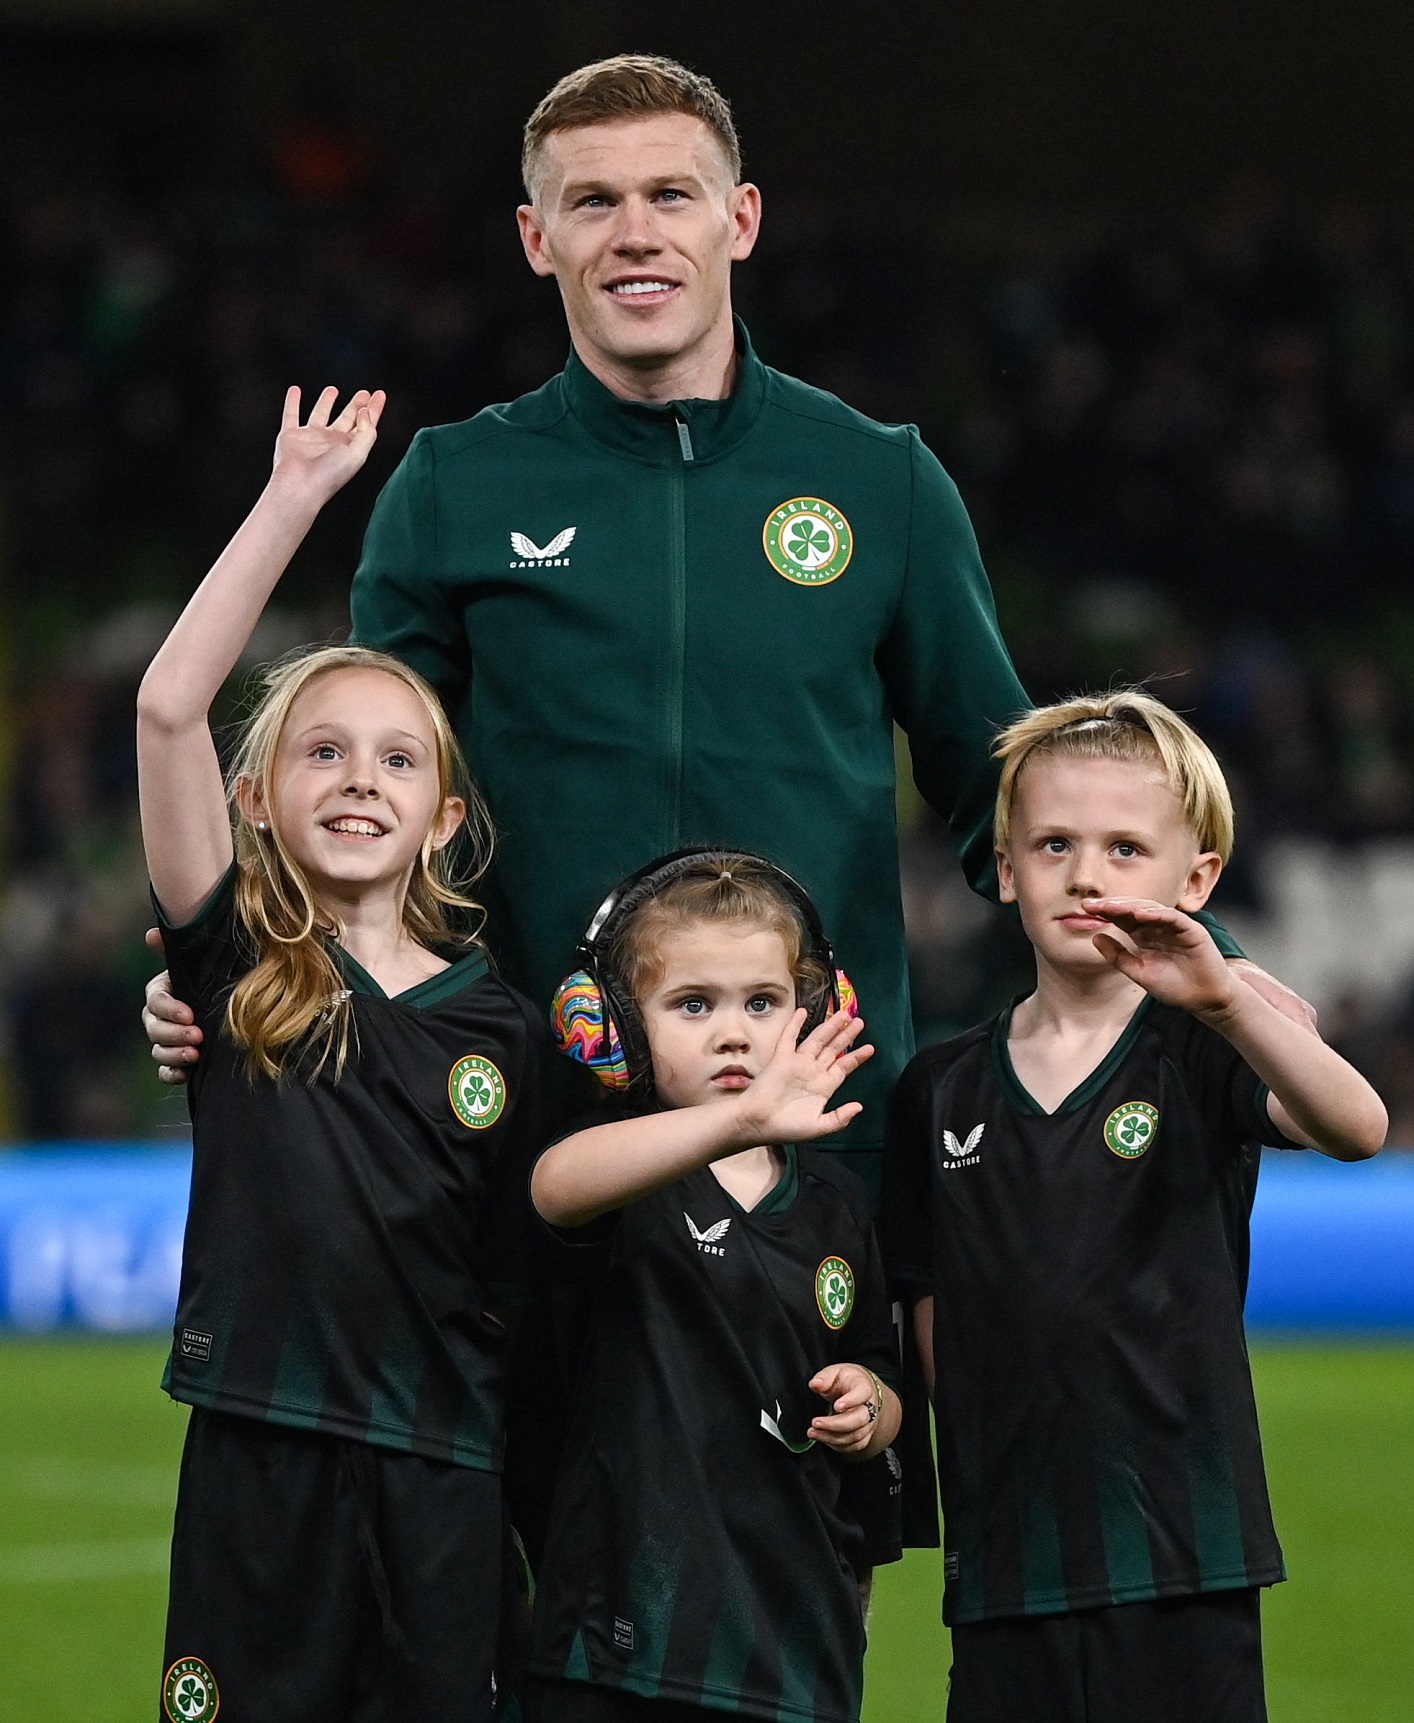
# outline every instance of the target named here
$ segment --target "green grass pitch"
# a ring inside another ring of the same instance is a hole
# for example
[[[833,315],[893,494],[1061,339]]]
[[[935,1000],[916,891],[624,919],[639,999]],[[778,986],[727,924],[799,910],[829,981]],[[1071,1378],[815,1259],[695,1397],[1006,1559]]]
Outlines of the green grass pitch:
[[[162,1354],[151,1342],[33,1341],[0,1344],[0,1723],[150,1723],[155,1716],[165,1586],[165,1549],[184,1415],[156,1389]],[[1407,1723],[1414,1711],[1414,1680],[1408,1665],[1408,1600],[1414,1592],[1414,1353],[1410,1346],[1263,1346],[1254,1357],[1272,1492],[1292,1580],[1269,1594],[1265,1610],[1272,1723]],[[921,1551],[879,1576],[873,1616],[866,1723],[941,1723],[948,1653],[937,1610],[939,1558]]]

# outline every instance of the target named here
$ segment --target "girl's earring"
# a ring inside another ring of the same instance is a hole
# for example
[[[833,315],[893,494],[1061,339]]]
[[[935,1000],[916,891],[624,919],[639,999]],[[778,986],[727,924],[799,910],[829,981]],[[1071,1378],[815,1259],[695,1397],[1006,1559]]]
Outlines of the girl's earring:
[[[263,833],[267,828],[267,822],[263,820],[258,820],[256,823],[256,830]]]

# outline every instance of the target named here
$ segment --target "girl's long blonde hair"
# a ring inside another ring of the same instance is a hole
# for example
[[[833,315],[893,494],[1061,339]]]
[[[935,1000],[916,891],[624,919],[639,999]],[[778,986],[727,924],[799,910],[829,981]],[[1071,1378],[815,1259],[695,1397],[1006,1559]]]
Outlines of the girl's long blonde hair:
[[[461,796],[466,806],[465,842],[436,847],[428,830],[402,906],[407,934],[423,946],[476,945],[484,914],[467,892],[489,864],[491,849],[490,817],[472,784],[454,732],[433,689],[418,675],[392,656],[351,645],[309,651],[269,667],[226,779],[237,868],[235,909],[253,964],[234,987],[227,1005],[226,1025],[235,1042],[246,1050],[251,1071],[276,1080],[295,1068],[311,1082],[332,1058],[336,1078],[345,1067],[354,1030],[348,992],[331,946],[341,931],[336,919],[318,905],[307,876],[281,842],[274,822],[258,830],[247,811],[255,794],[268,800],[277,750],[294,701],[317,678],[345,668],[378,670],[394,677],[416,693],[426,709],[435,739],[440,797]]]
[[[1009,847],[1011,814],[1020,773],[1029,760],[1057,756],[1121,760],[1156,766],[1182,803],[1185,817],[1203,851],[1217,852],[1226,863],[1233,848],[1234,824],[1231,796],[1218,761],[1202,738],[1172,709],[1140,688],[1124,688],[1105,695],[1082,695],[1026,712],[999,733],[991,753],[1003,762],[994,818],[994,843],[1003,850]]]

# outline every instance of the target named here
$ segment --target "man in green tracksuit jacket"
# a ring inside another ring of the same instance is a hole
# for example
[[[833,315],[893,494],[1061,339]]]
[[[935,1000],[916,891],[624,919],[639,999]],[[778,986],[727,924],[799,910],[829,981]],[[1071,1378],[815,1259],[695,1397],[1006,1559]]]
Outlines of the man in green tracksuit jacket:
[[[897,858],[893,721],[908,733],[919,788],[948,819],[970,881],[984,889],[992,877],[990,741],[998,724],[1027,705],[1002,643],[973,533],[955,487],[911,427],[885,427],[760,362],[738,329],[735,389],[728,397],[648,405],[616,398],[573,353],[563,373],[534,393],[461,424],[421,431],[377,502],[352,596],[356,638],[400,656],[432,681],[447,703],[499,832],[489,907],[490,942],[508,974],[534,998],[549,999],[600,896],[638,864],[687,844],[720,842],[757,850],[780,863],[810,890],[860,999],[878,1055],[853,1082],[866,1109],[841,1147],[876,1148],[886,1096],[912,1049]]]
[[[866,1108],[840,1145],[874,1187],[886,1096],[913,1049],[896,847],[893,724],[907,732],[918,787],[947,821],[970,884],[993,889],[991,737],[1027,702],[1002,643],[975,538],[955,487],[912,427],[884,426],[760,362],[731,310],[730,265],[750,254],[761,218],[758,189],[743,180],[730,111],[713,85],[671,62],[629,55],[573,72],[546,97],[527,124],[522,238],[533,269],[558,281],[573,344],[566,370],[537,391],[461,424],[420,431],[375,507],[351,601],[356,639],[395,653],[428,676],[448,705],[498,829],[488,940],[510,980],[547,1002],[596,903],[616,880],[655,855],[692,843],[758,848],[794,874],[812,894],[860,999],[877,1055],[849,1086]],[[154,987],[147,1024],[173,1074],[197,1055],[182,1009]]]

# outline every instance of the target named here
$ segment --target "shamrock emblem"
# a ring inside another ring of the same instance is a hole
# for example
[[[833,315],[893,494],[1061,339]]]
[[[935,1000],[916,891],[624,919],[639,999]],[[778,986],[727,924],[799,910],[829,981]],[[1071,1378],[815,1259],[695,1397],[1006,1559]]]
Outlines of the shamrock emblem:
[[[500,1117],[506,1102],[505,1084],[500,1072],[492,1062],[478,1055],[467,1055],[454,1065],[449,1077],[449,1097],[457,1117],[470,1129],[478,1129],[491,1125]]]
[[[210,1723],[219,1710],[219,1698],[211,1671],[199,1657],[184,1657],[176,1660],[167,1672],[162,1689],[163,1710],[170,1723]]]
[[[785,534],[785,548],[792,559],[804,567],[815,567],[827,562],[835,549],[834,535],[820,523],[806,519],[793,522]]]
[[[175,1697],[175,1702],[184,1715],[190,1717],[198,1717],[205,1708],[207,1701],[206,1689],[202,1683],[194,1677],[186,1676],[178,1685]]]
[[[763,547],[768,560],[777,573],[799,586],[827,585],[839,577],[851,561],[854,537],[847,518],[832,504],[819,497],[801,496],[780,504],[767,518],[763,528]]]
[[[1145,1154],[1155,1140],[1159,1119],[1158,1109],[1148,1102],[1129,1102],[1114,1110],[1106,1121],[1104,1129],[1105,1142],[1111,1151],[1123,1159],[1134,1160]]]
[[[816,1285],[817,1304],[822,1318],[831,1329],[838,1329],[844,1326],[851,1313],[854,1300],[854,1278],[852,1270],[841,1257],[829,1257],[822,1262],[817,1272]]]
[[[474,1111],[482,1113],[490,1103],[492,1094],[491,1083],[478,1071],[468,1072],[462,1082],[468,1106]]]

